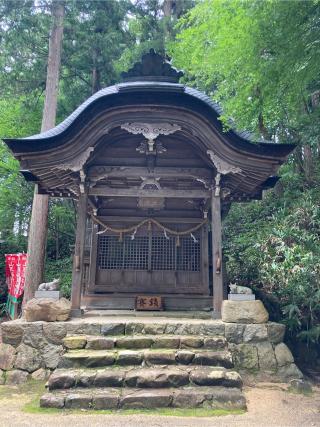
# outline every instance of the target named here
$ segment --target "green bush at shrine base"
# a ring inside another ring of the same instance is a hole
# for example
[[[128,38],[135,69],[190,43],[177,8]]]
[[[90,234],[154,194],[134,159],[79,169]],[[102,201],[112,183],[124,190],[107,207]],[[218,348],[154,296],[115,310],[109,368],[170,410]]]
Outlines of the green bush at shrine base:
[[[319,359],[320,315],[320,246],[319,242],[320,220],[320,192],[318,187],[308,186],[300,175],[293,172],[290,165],[286,165],[282,171],[282,191],[278,196],[275,191],[269,192],[262,201],[241,205],[234,205],[225,221],[225,231],[224,250],[227,263],[228,276],[230,281],[245,285],[249,285],[264,302],[270,314],[271,320],[284,322],[287,327],[287,339],[305,342],[309,347],[304,353],[311,358]],[[296,343],[293,347],[299,347]]]

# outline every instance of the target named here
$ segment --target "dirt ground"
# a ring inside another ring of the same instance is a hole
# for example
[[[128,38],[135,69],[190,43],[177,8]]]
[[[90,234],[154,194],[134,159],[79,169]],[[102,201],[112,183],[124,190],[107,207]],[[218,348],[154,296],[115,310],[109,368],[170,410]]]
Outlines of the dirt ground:
[[[4,386],[0,386],[0,426],[13,427],[17,426],[22,427],[58,427],[62,426],[93,427],[97,426],[120,427],[202,427],[209,427],[213,426],[222,427],[261,427],[285,427],[320,426],[320,387],[313,387],[313,394],[308,396],[288,392],[285,385],[258,384],[254,387],[245,387],[248,406],[248,412],[244,414],[207,417],[196,417],[166,416],[155,414],[135,414],[131,415],[111,414],[97,414],[93,412],[59,413],[29,413],[28,403],[36,398],[35,390],[23,391],[17,387],[11,387],[9,392]]]

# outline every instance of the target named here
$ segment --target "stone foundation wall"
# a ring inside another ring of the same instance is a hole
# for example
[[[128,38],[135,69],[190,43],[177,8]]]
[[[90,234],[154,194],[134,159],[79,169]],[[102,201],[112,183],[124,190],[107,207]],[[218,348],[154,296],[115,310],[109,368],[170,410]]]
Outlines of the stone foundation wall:
[[[266,378],[269,374],[269,379],[274,381],[285,380],[289,380],[295,378],[303,378],[302,374],[295,364],[292,354],[288,347],[283,342],[285,331],[285,326],[277,323],[269,322],[265,324],[237,324],[225,323],[225,335],[229,343],[229,350],[231,351],[236,368],[242,372],[255,373],[260,374]]]
[[[125,335],[140,334],[159,335],[163,334],[178,335],[198,335],[225,336],[229,344],[236,368],[242,373],[269,374],[271,379],[276,381],[302,377],[301,373],[294,363],[291,352],[283,342],[285,330],[284,325],[271,322],[260,324],[246,324],[226,323],[216,320],[180,320],[167,319],[160,321],[119,321],[112,319],[105,318],[98,322],[88,319],[73,320],[66,322],[27,322],[20,320],[6,322],[1,325],[2,338],[3,342],[0,346],[0,384],[20,383],[31,377],[35,379],[44,379],[56,368],[62,355],[65,351],[62,339],[68,335]]]

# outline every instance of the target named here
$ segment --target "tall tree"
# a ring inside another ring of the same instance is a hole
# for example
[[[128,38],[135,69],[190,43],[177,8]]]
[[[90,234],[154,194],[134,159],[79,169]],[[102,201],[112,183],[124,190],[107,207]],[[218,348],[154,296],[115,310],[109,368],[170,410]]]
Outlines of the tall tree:
[[[48,218],[48,213],[49,197],[46,195],[39,195],[37,187],[35,187],[28,241],[28,260],[25,279],[25,288],[23,304],[33,297],[36,289],[43,280],[46,249],[46,245]],[[59,75],[63,32],[64,2],[60,0],[53,0],[51,5],[52,21],[52,28],[49,40],[49,48],[45,98],[41,131],[46,131],[55,126],[57,106]]]
[[[0,238],[8,244],[17,245],[17,250],[21,251],[26,249],[25,245],[26,241],[25,237],[29,222],[32,200],[32,186],[26,182],[19,172],[19,162],[15,160],[5,145],[0,141]],[[40,126],[39,111],[26,109],[23,97],[15,101],[4,99],[0,100],[0,135],[8,137],[17,137],[35,133]]]
[[[245,204],[234,204],[224,222],[224,252],[230,281],[252,286],[259,297],[266,303],[271,319],[285,321],[290,334],[307,341],[309,345],[315,343],[315,353],[309,348],[304,353],[319,354],[320,330],[320,249],[320,201],[319,197],[320,167],[320,112],[319,108],[320,90],[319,68],[320,40],[320,15],[319,0],[293,2],[277,0],[202,0],[179,23],[179,32],[171,50],[176,64],[187,72],[186,81],[204,90],[224,107],[224,122],[227,128],[232,118],[241,128],[253,130],[257,138],[271,139],[275,142],[295,142],[299,144],[292,159],[282,167],[280,185],[264,194],[263,200]],[[304,349],[301,345],[294,342],[293,350]]]
[[[254,131],[258,137],[274,140],[278,142],[295,141],[300,147],[299,159],[306,178],[312,180],[312,162],[318,152],[320,126],[316,126],[320,114],[319,105],[312,102],[313,94],[319,93],[320,86],[318,57],[320,53],[319,43],[320,31],[320,14],[319,1],[286,2],[279,0],[262,1],[221,0],[205,0],[196,5],[187,16],[180,20],[177,40],[172,46],[172,51],[176,64],[187,71],[189,82],[205,90],[223,105],[225,114],[223,118],[228,126],[228,119],[233,118],[239,126]]]
[[[1,30],[0,39],[0,92],[1,98],[15,97],[19,97],[23,94],[27,94],[29,101],[33,94],[38,96],[45,90],[46,72],[46,64],[48,56],[48,46],[46,42],[49,33],[50,25],[50,14],[46,12],[48,6],[46,0],[17,0],[13,1],[7,0],[0,0],[0,26]]]
[[[90,2],[82,0],[72,1],[68,0],[66,4],[66,11],[64,35],[64,47],[62,57],[62,73],[60,78],[62,95],[59,101],[59,114],[64,116],[70,113],[82,102],[95,92],[104,87],[116,83],[119,79],[120,70],[117,64],[125,46],[133,45],[134,39],[127,29],[127,14],[133,6],[129,0],[118,1],[114,0],[98,0]]]
[[[175,25],[178,19],[182,17],[194,4],[196,0],[133,0],[131,9],[127,24],[130,34],[133,39],[133,43],[125,47],[119,62],[119,67],[123,70],[129,68],[135,62],[140,59],[142,54],[147,52],[152,48],[158,52],[163,54],[167,53],[167,46],[169,41],[172,41],[176,32]]]

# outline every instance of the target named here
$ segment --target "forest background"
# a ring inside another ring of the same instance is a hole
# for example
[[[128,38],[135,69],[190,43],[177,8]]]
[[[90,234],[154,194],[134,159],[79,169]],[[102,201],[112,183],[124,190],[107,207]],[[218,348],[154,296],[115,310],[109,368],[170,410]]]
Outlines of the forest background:
[[[226,128],[231,125],[251,131],[258,140],[297,144],[297,149],[280,171],[281,179],[273,190],[267,191],[261,201],[233,205],[224,223],[224,252],[229,282],[250,286],[265,303],[273,320],[287,324],[287,341],[300,361],[320,368],[320,58],[320,1],[236,0],[64,0],[65,13],[57,115],[59,123],[92,94],[104,87],[119,82],[121,72],[127,69],[151,48],[170,56],[174,65],[185,72],[182,82],[202,90],[222,105],[224,112],[221,118]],[[40,131],[45,87],[52,0],[0,0],[0,138],[29,136]],[[19,164],[0,141],[0,305],[4,307],[6,292],[4,273],[4,254],[26,251],[33,192],[32,185],[25,182],[19,171]],[[72,200],[52,199],[50,203],[47,246],[46,279],[61,277],[63,293],[69,297],[71,278],[71,253],[74,242],[75,206]]]

